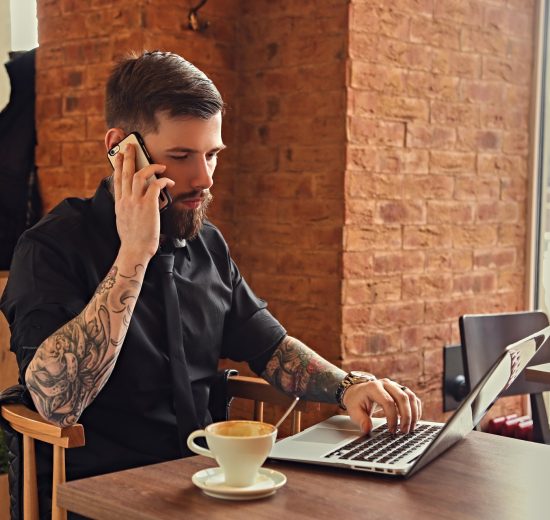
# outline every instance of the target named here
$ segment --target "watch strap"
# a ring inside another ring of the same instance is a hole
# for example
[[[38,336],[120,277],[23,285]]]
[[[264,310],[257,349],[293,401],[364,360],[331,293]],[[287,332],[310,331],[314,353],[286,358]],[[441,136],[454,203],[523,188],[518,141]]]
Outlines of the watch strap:
[[[350,387],[356,384],[368,382],[376,380],[375,376],[366,372],[351,371],[344,377],[338,386],[335,393],[336,401],[339,406],[342,410],[347,410],[344,404],[343,399],[346,392]]]

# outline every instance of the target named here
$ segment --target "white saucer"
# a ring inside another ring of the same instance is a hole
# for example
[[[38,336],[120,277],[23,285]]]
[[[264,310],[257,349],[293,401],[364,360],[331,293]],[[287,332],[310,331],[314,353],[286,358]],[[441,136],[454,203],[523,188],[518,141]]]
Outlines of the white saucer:
[[[274,494],[276,490],[285,485],[287,480],[285,475],[277,471],[264,468],[259,468],[259,474],[255,483],[250,486],[244,487],[234,487],[226,485],[224,475],[221,467],[203,469],[192,476],[192,482],[206,494],[212,497],[229,500],[249,500],[263,498]]]

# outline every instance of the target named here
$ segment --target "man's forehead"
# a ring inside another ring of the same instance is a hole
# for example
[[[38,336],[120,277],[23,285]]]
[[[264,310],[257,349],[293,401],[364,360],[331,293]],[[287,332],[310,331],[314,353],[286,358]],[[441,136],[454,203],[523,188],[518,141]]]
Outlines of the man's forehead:
[[[224,146],[221,135],[221,129],[222,117],[220,112],[207,119],[188,116],[174,117],[163,113],[159,115],[157,129],[146,136],[151,140],[158,141],[162,141],[163,146],[167,148],[181,147],[186,148],[202,148],[206,145],[212,148],[223,148]]]

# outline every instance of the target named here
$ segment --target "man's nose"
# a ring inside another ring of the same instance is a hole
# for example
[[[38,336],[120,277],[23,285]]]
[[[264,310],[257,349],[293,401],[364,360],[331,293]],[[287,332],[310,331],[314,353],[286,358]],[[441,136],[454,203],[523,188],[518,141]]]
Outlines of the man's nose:
[[[212,179],[213,170],[209,166],[207,161],[205,157],[199,157],[193,181],[193,187],[197,189],[203,190],[211,188],[213,184],[213,177]]]

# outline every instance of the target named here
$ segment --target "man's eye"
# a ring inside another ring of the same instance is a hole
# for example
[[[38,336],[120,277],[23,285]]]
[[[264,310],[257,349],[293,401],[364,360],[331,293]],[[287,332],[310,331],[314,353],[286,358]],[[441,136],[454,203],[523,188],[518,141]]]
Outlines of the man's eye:
[[[217,159],[218,153],[216,152],[214,153],[207,154],[207,158],[208,160],[212,160]]]
[[[184,160],[188,158],[188,155],[173,155],[169,157],[174,160]]]

